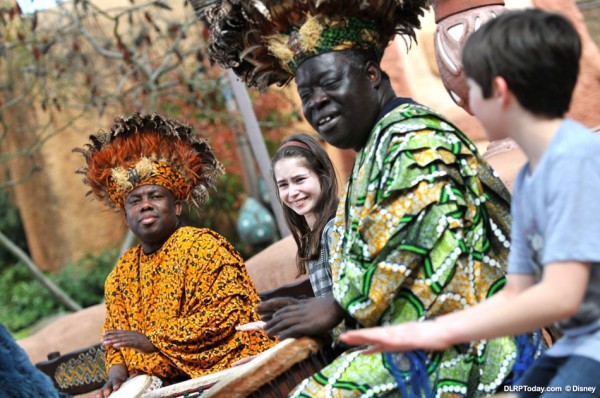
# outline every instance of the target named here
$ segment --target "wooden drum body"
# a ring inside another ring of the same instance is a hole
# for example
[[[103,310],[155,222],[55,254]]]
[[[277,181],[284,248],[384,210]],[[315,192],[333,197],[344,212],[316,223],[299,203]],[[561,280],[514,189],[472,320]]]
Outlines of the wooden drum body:
[[[286,397],[290,391],[306,378],[319,371],[333,361],[335,357],[331,349],[321,347],[317,341],[308,337],[296,339],[287,339],[257,356],[247,363],[215,373],[166,387],[144,394],[141,398],[173,398],[177,397],[232,398],[252,397],[257,398],[273,398]]]
[[[250,397],[262,398],[281,397],[286,397],[291,390],[305,379],[323,368],[334,359],[332,352],[322,348],[316,340],[308,337],[297,339],[287,339],[258,356],[237,372],[232,373],[226,377],[205,393],[201,398],[218,397],[229,397],[233,398]]]

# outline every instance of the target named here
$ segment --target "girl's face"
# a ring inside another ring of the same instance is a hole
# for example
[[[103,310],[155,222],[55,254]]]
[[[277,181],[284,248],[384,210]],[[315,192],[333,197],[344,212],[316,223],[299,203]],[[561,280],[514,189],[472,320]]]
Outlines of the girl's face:
[[[321,195],[321,186],[318,176],[311,170],[304,166],[304,159],[300,157],[284,158],[277,161],[274,166],[274,173],[280,197],[283,203],[299,215],[304,216],[310,228],[312,228],[316,220],[315,210],[319,202]]]

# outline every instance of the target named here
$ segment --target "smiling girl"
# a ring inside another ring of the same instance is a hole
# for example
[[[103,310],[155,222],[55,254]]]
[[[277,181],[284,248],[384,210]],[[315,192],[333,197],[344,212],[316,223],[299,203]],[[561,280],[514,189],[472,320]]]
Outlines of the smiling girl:
[[[319,297],[331,292],[332,283],[329,262],[329,250],[334,217],[338,201],[337,196],[337,182],[335,170],[331,161],[324,149],[317,141],[307,134],[296,134],[287,138],[274,155],[271,164],[272,175],[277,188],[277,194],[283,209],[285,219],[298,248],[297,261],[298,275],[308,273],[315,296]]]

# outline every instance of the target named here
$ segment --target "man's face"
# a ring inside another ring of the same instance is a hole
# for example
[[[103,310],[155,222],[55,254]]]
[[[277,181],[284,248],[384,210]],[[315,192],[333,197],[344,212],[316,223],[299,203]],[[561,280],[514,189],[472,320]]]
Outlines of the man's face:
[[[365,145],[381,108],[376,96],[377,91],[374,85],[369,79],[365,71],[350,65],[344,52],[329,52],[311,58],[303,62],[296,71],[296,79],[298,90],[302,103],[304,116],[314,129],[329,143],[338,148],[359,150]]]
[[[125,204],[126,220],[129,227],[132,231],[139,239],[145,253],[150,253],[160,248],[176,229],[181,209],[181,203],[175,200],[174,196],[170,191],[163,187],[158,185],[144,185],[136,188],[130,192],[126,199]]]

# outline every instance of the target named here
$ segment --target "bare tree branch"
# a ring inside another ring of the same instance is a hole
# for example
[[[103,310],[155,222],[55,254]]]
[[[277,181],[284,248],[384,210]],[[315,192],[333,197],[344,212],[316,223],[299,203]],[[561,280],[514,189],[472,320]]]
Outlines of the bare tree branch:
[[[196,19],[187,1],[180,1],[184,8],[177,16],[169,10],[176,2],[153,1],[135,2],[118,7],[105,8],[93,1],[78,2],[62,1],[54,8],[40,13],[36,16],[15,14],[12,1],[0,0],[0,161],[0,167],[18,158],[24,159],[21,169],[11,170],[12,180],[0,182],[0,188],[12,187],[30,178],[38,170],[33,157],[51,138],[70,128],[77,119],[94,111],[102,115],[106,109],[126,113],[137,111],[147,113],[163,111],[168,112],[182,112],[199,117],[195,122],[203,134],[217,133],[212,139],[217,141],[243,124],[239,113],[230,113],[225,107],[221,91],[223,71],[214,69],[205,59],[206,46],[204,42],[203,27]],[[18,111],[22,115],[29,111],[51,120],[44,125],[20,126],[19,120],[29,121],[26,116],[20,119],[12,117]],[[289,127],[287,123],[270,117],[268,127],[278,128]],[[240,174],[257,167],[253,161],[238,168]],[[223,150],[222,157],[231,156],[233,165],[239,162],[231,150]],[[122,250],[130,246],[133,237],[129,231],[122,245]],[[54,111],[68,116],[53,119]],[[69,121],[56,128],[58,119]],[[227,149],[227,143],[220,144]]]
[[[37,280],[60,302],[68,309],[72,311],[78,311],[82,309],[82,307],[74,301],[61,289],[43,274],[38,267],[23,250],[16,245],[0,231],[0,244],[12,254],[20,261],[25,264],[36,280]]]

